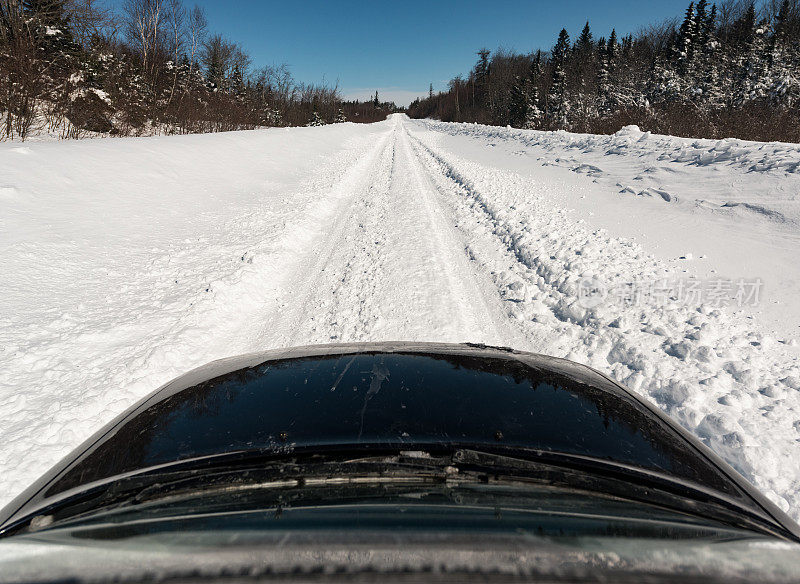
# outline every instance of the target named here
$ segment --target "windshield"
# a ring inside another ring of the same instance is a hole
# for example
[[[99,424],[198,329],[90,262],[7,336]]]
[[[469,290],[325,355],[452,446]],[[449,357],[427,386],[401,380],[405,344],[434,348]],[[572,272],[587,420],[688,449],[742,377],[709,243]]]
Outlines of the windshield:
[[[282,454],[307,446],[354,445],[383,445],[409,450],[424,445],[486,445],[532,449],[580,455],[619,462],[672,475],[731,493],[738,492],[718,471],[661,422],[623,392],[589,386],[558,373],[535,369],[515,359],[491,359],[452,355],[418,354],[356,354],[271,361],[215,378],[182,391],[148,407],[83,456],[46,493],[47,497],[81,484],[164,463],[227,452],[264,450]]]

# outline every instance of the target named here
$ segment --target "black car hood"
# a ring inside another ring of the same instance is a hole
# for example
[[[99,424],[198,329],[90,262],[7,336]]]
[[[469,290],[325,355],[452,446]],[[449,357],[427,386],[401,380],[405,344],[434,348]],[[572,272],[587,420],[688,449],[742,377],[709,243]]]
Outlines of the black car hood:
[[[0,531],[94,485],[102,485],[120,477],[196,459],[240,452],[256,452],[279,455],[341,447],[407,450],[442,447],[519,449],[563,453],[608,461],[661,474],[707,489],[768,518],[797,538],[796,526],[724,462],[666,417],[616,383],[589,368],[560,359],[485,346],[412,343],[379,343],[307,347],[261,353],[221,360],[187,373],[160,389],[109,424],[0,512]]]

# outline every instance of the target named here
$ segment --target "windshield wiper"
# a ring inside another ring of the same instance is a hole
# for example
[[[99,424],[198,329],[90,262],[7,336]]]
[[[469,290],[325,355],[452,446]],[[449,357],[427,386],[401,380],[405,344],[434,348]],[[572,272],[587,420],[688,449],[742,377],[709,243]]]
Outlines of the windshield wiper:
[[[130,508],[146,502],[166,502],[182,498],[248,490],[299,489],[333,485],[395,483],[417,484],[512,483],[525,482],[584,491],[655,505],[694,516],[790,539],[795,539],[768,517],[720,493],[668,475],[596,458],[545,451],[501,448],[498,452],[479,449],[440,446],[407,451],[360,445],[277,455],[273,452],[247,451],[183,461],[112,479],[61,499],[16,522],[0,536],[29,528],[46,527],[79,521],[96,513]]]
[[[508,454],[461,448],[453,454],[453,462],[459,469],[468,470],[492,471],[498,479],[505,475],[513,479],[525,475],[549,485],[582,490],[646,503],[734,526],[796,541],[795,537],[761,509],[744,505],[738,500],[712,489],[663,473],[598,458],[548,451],[521,449]]]
[[[87,517],[98,512],[128,507],[171,497],[235,489],[301,488],[325,478],[330,485],[347,477],[381,477],[383,482],[395,482],[415,477],[420,482],[438,483],[444,480],[450,458],[440,459],[414,451],[385,450],[359,447],[340,448],[277,454],[272,451],[243,451],[185,460],[109,478],[46,500],[39,508],[9,525],[0,533],[0,537],[12,535],[26,529],[40,529]]]

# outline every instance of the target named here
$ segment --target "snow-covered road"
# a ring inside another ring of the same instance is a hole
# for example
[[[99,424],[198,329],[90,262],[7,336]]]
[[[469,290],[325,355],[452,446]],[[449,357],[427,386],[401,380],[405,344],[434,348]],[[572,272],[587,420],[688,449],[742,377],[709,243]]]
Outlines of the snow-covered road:
[[[389,131],[363,161],[346,186],[349,196],[341,211],[333,218],[324,237],[320,238],[305,257],[299,257],[279,305],[265,319],[259,338],[270,346],[292,346],[306,344],[383,339],[410,340],[432,337],[455,342],[478,339],[498,342],[502,337],[495,323],[504,321],[504,315],[490,288],[490,282],[479,274],[464,253],[464,244],[453,226],[450,214],[443,210],[428,170],[413,149],[407,129],[400,118],[396,118]]]
[[[768,145],[721,144],[651,138],[629,129],[613,137],[589,137],[577,152],[580,137],[426,122],[393,115],[386,123],[194,136],[26,145],[0,144],[0,247],[4,280],[0,309],[0,506],[121,410],[177,375],[213,359],[263,349],[318,343],[378,340],[470,341],[504,345],[579,360],[615,377],[678,419],[792,515],[800,518],[800,369],[796,340],[798,306],[787,306],[780,327],[773,326],[782,303],[800,292],[800,271],[789,258],[797,249],[800,149]],[[749,199],[727,207],[714,176],[735,190],[749,155]],[[737,232],[759,241],[748,257],[725,255],[725,248],[738,245]],[[772,303],[767,311],[752,296],[754,280],[763,278]],[[676,148],[712,151],[699,163],[688,155],[670,157]],[[701,263],[676,259],[675,246],[706,256]],[[703,197],[704,205],[667,205],[679,201],[698,201],[698,183],[718,197]],[[688,223],[712,235],[682,234],[674,226]],[[730,289],[710,282],[720,272],[730,276]],[[625,190],[634,180],[645,186],[630,197]],[[780,268],[765,268],[769,257]]]

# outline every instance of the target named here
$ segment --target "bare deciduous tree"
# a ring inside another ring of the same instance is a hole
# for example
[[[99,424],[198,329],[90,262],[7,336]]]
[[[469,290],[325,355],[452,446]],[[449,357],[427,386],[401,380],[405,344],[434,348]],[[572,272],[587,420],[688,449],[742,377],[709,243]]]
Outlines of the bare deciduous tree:
[[[68,0],[64,5],[75,41],[85,47],[89,46],[93,39],[104,38],[113,38],[119,26],[119,20],[110,7],[96,0]]]
[[[172,62],[173,79],[167,104],[167,108],[172,103],[176,90],[179,70],[178,65],[179,58],[185,47],[185,39],[187,35],[186,26],[187,12],[181,0],[166,0],[166,25],[168,33],[166,40],[167,49]]]
[[[198,58],[200,50],[205,40],[208,25],[204,10],[199,5],[195,5],[189,12],[188,17],[187,39],[189,55],[188,56],[190,63],[189,75],[191,76],[194,71],[195,62]]]
[[[157,56],[160,51],[166,23],[164,0],[126,0],[124,6],[125,19],[124,28],[127,39],[142,61],[142,68],[151,84],[155,85],[157,68]]]

